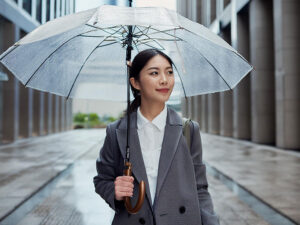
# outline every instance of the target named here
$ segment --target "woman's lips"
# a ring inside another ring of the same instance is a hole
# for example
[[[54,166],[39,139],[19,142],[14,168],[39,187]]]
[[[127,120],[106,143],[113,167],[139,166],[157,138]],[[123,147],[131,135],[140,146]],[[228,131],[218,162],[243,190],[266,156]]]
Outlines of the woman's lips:
[[[164,93],[166,93],[170,90],[166,88],[162,89],[155,89],[158,91]]]

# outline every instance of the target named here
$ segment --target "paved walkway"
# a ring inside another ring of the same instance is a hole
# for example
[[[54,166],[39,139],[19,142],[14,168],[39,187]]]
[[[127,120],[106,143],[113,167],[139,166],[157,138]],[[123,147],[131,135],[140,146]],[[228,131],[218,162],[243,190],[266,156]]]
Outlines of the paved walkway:
[[[104,200],[93,191],[94,187],[92,181],[92,177],[96,174],[95,161],[99,153],[99,148],[97,145],[77,161],[69,174],[65,178],[58,182],[55,188],[48,197],[18,223],[18,225],[55,225],[59,224],[68,225],[107,225],[111,224],[115,212],[106,204]],[[269,225],[264,220],[257,215],[222,183],[211,176],[207,176],[210,186],[210,193],[212,196],[216,212],[221,216],[220,225]]]
[[[264,145],[255,144],[247,141],[243,141],[204,133],[201,134],[204,150],[203,157],[207,164],[215,169],[256,197],[279,213],[289,218],[296,224],[300,224],[300,153],[276,148]]]
[[[30,139],[20,142],[0,147],[0,224],[19,225],[58,224],[109,225],[114,213],[94,191],[92,178],[95,174],[95,162],[106,131],[103,128],[98,130],[77,130]],[[299,221],[299,196],[300,154],[287,152],[261,145],[257,145],[247,142],[202,133],[204,159],[208,167],[208,172],[212,168],[247,190],[280,213],[294,220],[296,225]],[[214,201],[215,209],[221,220],[221,225],[247,224],[264,225],[269,224],[253,208],[253,204],[249,206],[242,201],[237,191],[232,192],[220,180],[208,175],[209,185],[209,190]]]
[[[18,209],[29,200],[52,180],[74,163],[75,160],[94,146],[99,143],[105,132],[104,130],[75,130],[57,134],[34,138],[29,139],[0,147],[0,224],[6,218],[7,223],[14,223],[19,215],[27,209],[22,209],[21,212],[14,213]],[[25,208],[30,208],[31,204],[27,204]]]

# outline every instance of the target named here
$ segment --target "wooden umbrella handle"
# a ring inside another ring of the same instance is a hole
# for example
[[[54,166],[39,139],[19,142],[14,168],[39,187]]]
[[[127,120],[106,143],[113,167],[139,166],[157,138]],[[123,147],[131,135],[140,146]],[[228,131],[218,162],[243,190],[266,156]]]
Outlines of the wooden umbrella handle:
[[[141,181],[139,185],[139,195],[138,200],[135,207],[132,207],[130,197],[125,197],[125,206],[128,212],[132,214],[136,214],[141,208],[143,204],[145,195],[145,185],[144,181]],[[129,176],[133,175],[131,169],[132,167],[130,162],[125,162],[125,164],[124,175]]]

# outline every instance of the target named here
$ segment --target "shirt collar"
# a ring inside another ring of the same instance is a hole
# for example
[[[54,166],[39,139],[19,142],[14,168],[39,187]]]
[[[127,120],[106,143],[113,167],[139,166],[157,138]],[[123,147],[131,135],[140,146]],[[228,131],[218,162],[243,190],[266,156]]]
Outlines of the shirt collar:
[[[159,130],[163,130],[166,124],[167,112],[167,108],[165,103],[164,109],[150,122],[147,118],[144,117],[140,111],[140,106],[138,107],[137,112],[137,125],[138,129],[141,129],[145,124],[150,123],[151,123],[156,126]]]

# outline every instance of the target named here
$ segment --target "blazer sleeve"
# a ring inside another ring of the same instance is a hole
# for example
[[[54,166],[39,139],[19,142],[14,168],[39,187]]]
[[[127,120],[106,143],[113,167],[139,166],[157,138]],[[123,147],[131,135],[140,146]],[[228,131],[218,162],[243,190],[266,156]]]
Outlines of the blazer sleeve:
[[[193,161],[196,180],[198,195],[200,209],[201,213],[202,223],[204,225],[219,225],[219,217],[215,214],[213,205],[211,197],[208,191],[208,184],[206,174],[206,167],[202,160],[202,145],[200,133],[199,125],[196,121],[192,121],[193,126],[192,127],[191,153],[192,159]]]
[[[121,202],[115,199],[114,181],[117,177],[116,172],[116,163],[117,161],[114,150],[115,150],[112,144],[112,140],[110,126],[108,125],[106,129],[106,135],[103,146],[100,148],[99,156],[96,161],[96,165],[97,175],[93,179],[94,184],[95,188],[95,192],[99,194],[112,209],[118,214],[120,210],[125,208],[123,199]]]

